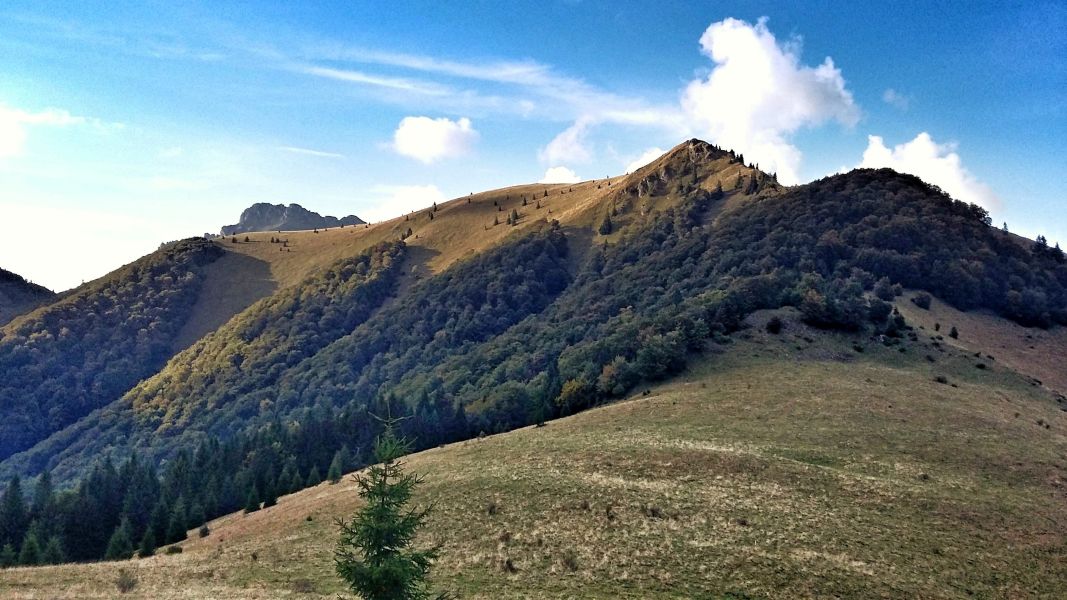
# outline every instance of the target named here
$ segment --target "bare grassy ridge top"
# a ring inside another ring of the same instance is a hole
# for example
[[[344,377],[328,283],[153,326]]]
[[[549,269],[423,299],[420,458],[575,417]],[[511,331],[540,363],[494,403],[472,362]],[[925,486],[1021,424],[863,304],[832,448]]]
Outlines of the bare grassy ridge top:
[[[649,395],[531,428],[423,452],[408,458],[408,467],[427,476],[417,500],[437,504],[423,543],[442,543],[442,559],[433,572],[436,585],[466,598],[977,597],[1057,597],[1067,574],[1067,419],[1046,390],[997,365],[977,370],[973,356],[950,348],[937,352],[929,342],[911,343],[905,353],[852,337],[811,333],[786,312],[786,328],[774,337],[757,328],[768,316],[759,314],[744,339],[677,379],[652,389]],[[282,498],[277,506],[248,515],[234,514],[212,522],[210,537],[183,542],[184,554],[128,562],[139,583],[127,598],[329,598],[342,590],[330,563],[337,517],[350,515],[359,505],[352,482],[325,484]],[[8,570],[0,580],[0,598],[115,598],[118,564],[102,563]]]

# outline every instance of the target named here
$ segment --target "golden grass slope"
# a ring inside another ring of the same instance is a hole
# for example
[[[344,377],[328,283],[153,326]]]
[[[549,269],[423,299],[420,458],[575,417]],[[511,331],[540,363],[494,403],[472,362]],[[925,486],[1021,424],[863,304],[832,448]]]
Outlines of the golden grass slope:
[[[920,598],[1057,598],[1067,577],[1067,419],[1046,391],[998,365],[978,370],[972,355],[950,349],[928,362],[929,342],[909,343],[903,353],[862,338],[815,333],[796,323],[791,311],[781,311],[787,318],[784,332],[773,337],[760,329],[768,314],[753,316],[754,327],[684,376],[651,389],[650,394],[547,424],[432,450],[409,457],[408,467],[427,476],[417,500],[437,504],[422,543],[442,543],[442,559],[433,571],[435,585],[465,598]],[[0,598],[114,598],[119,567],[129,569],[139,581],[130,598],[326,598],[343,591],[331,567],[337,517],[349,515],[359,506],[352,482],[325,484],[282,498],[277,506],[248,515],[235,514],[211,522],[212,535],[183,542],[183,554],[127,562],[16,569],[0,572]]]

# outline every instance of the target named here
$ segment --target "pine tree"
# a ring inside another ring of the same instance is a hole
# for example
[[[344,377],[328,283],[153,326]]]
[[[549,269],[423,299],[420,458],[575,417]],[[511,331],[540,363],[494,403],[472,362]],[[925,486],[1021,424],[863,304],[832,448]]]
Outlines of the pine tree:
[[[259,511],[261,502],[257,487],[253,484],[247,496],[244,508],[244,513],[247,514],[252,512]]]
[[[298,469],[294,469],[291,476],[288,486],[290,493],[303,489],[305,482],[305,480],[301,477]]]
[[[17,561],[17,556],[14,548],[11,543],[5,543],[0,551],[0,568],[8,568],[16,565]]]
[[[312,487],[317,485],[321,483],[322,479],[318,466],[313,466],[311,470],[307,479],[305,487]]]
[[[156,537],[152,529],[150,528],[146,530],[140,542],[138,549],[138,556],[141,558],[145,558],[154,555],[156,547]]]
[[[343,469],[341,451],[337,451],[334,456],[329,468],[327,477],[331,484],[336,484],[341,480],[343,473]]]
[[[165,544],[169,525],[170,509],[165,500],[161,500],[156,506],[153,511],[150,520],[150,526],[147,528],[152,532],[153,546],[161,542]]]
[[[188,521],[188,514],[185,507],[185,502],[183,498],[179,497],[174,506],[171,512],[171,516],[167,531],[166,543],[171,543],[183,540],[187,538]]]
[[[265,484],[265,490],[263,507],[266,508],[271,507],[276,505],[278,496],[276,484],[272,484],[269,480]]]
[[[32,513],[38,518],[50,514],[54,501],[54,488],[51,477],[50,471],[46,470],[39,477],[34,489],[34,496],[32,506]]]
[[[25,535],[28,522],[28,516],[24,498],[22,492],[20,478],[16,475],[11,478],[0,503],[0,544],[11,543],[13,546],[19,544]]]
[[[130,526],[129,519],[124,517],[119,525],[112,534],[107,546],[105,557],[106,560],[124,560],[128,559],[132,556],[133,550],[132,543],[130,539]]]
[[[52,535],[45,547],[42,556],[42,560],[44,564],[59,564],[65,562],[65,555],[60,538],[56,535]]]
[[[601,235],[607,235],[613,232],[613,224],[609,216],[605,216],[604,220],[600,225],[597,232]]]
[[[403,472],[403,463],[397,459],[412,449],[410,442],[396,438],[391,424],[375,442],[375,456],[379,463],[370,467],[365,475],[356,475],[359,494],[367,502],[351,521],[338,520],[341,533],[335,555],[335,570],[354,592],[367,600],[395,600],[422,599],[431,597],[424,583],[433,561],[438,557],[438,548],[421,551],[412,548],[414,538],[425,522],[429,509],[413,509],[408,507],[414,489],[423,479],[417,475]]]
[[[41,552],[40,543],[35,529],[30,529],[23,540],[18,560],[19,564],[29,566],[41,564]]]
[[[513,209],[510,214],[509,217],[510,224],[515,225],[518,223],[519,217],[517,210]]]

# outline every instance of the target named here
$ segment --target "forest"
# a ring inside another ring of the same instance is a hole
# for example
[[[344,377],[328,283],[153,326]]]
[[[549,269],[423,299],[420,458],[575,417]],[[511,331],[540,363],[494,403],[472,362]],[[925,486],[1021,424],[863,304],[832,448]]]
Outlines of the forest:
[[[6,376],[0,381],[0,460],[25,449],[121,396],[141,379],[159,370],[173,353],[173,343],[192,310],[202,283],[202,268],[217,259],[224,251],[201,238],[176,242],[125,267],[109,277],[84,285],[63,298],[0,330],[0,372]]]

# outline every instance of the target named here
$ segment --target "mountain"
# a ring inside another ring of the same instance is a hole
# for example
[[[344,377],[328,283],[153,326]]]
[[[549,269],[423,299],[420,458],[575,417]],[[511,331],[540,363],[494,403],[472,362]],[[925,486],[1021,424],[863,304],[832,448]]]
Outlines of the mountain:
[[[29,282],[19,275],[0,268],[0,327],[17,316],[30,311],[38,306],[46,303],[55,297],[54,292],[43,287]]]
[[[944,353],[934,349],[929,327],[907,353],[861,338],[866,351],[856,353],[852,334],[833,334],[805,325],[796,309],[754,312],[736,340],[697,360],[683,376],[645,388],[619,402],[537,426],[431,449],[405,458],[406,468],[425,477],[415,502],[434,505],[422,543],[442,545],[440,559],[432,570],[433,587],[462,598],[668,598],[1057,597],[1065,577],[1065,520],[1062,413],[1046,392],[993,361],[984,371],[970,352],[943,344]],[[127,567],[138,579],[133,595],[148,598],[334,598],[345,592],[333,569],[337,517],[349,518],[361,503],[350,476],[333,486],[326,482],[279,498],[276,506],[212,519],[207,538],[191,530],[179,556],[160,551]],[[4,571],[0,596],[14,598],[64,597],[107,598],[115,595],[116,563],[97,562]],[[783,325],[776,335],[764,329],[776,317]]]
[[[346,216],[340,219],[332,216],[324,216],[306,209],[295,203],[286,206],[282,204],[256,203],[243,211],[237,224],[222,227],[221,234],[227,236],[251,232],[308,230],[364,224],[363,220],[353,215]]]
[[[473,194],[368,227],[246,235],[234,239],[182,241],[74,296],[36,313],[0,338],[0,370],[21,375],[0,385],[0,423],[12,422],[0,475],[35,476],[47,470],[74,495],[69,505],[99,506],[92,530],[70,530],[79,561],[101,557],[127,503],[143,507],[132,532],[139,540],[154,509],[188,526],[240,509],[249,499],[284,494],[315,481],[340,454],[351,468],[365,464],[381,424],[372,415],[409,415],[400,428],[423,449],[559,418],[627,398],[662,381],[688,377],[692,366],[751,360],[775,347],[762,369],[786,368],[799,358],[831,366],[863,359],[903,372],[895,382],[903,401],[922,401],[907,386],[967,391],[966,406],[1002,418],[1003,408],[1041,403],[1041,443],[1019,450],[1035,465],[1057,452],[1067,420],[1062,365],[1067,355],[1067,265],[1061,252],[993,229],[983,208],[959,202],[913,176],[886,170],[856,170],[792,188],[782,186],[732,152],[692,139],[630,175],[572,184],[528,184]],[[944,425],[923,419],[958,417],[924,410],[894,423],[880,455],[887,464],[918,435],[929,445],[917,466],[937,455],[958,456],[961,448],[925,434]],[[836,385],[851,392],[835,406],[864,414],[887,393],[845,368]],[[719,441],[687,438],[641,469],[687,461],[678,449]],[[821,465],[817,437],[810,447],[783,446],[791,460]],[[863,449],[878,427],[847,437],[851,421],[842,423],[837,444]],[[158,485],[130,484],[159,466],[163,473]],[[791,332],[784,338],[754,334],[769,328]],[[768,401],[762,392],[748,399],[755,408]],[[966,460],[982,461],[981,448],[973,448]],[[940,527],[959,522],[955,512]],[[912,509],[927,500],[909,498]]]

